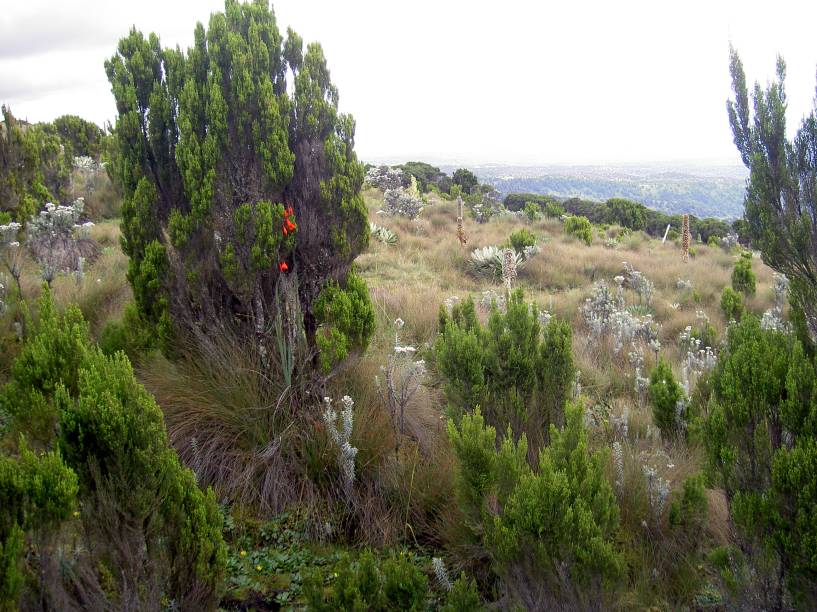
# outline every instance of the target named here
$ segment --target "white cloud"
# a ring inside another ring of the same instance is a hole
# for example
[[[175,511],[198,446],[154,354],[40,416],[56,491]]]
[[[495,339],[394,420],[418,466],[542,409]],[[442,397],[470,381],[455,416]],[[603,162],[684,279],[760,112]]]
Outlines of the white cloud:
[[[731,39],[742,55],[750,81],[770,79],[778,51],[787,59],[790,121],[792,130],[814,102],[817,51],[812,32],[817,6],[788,0],[774,4],[738,2],[609,2],[535,3],[516,0],[481,2],[415,0],[411,4],[376,1],[282,0],[273,4],[282,30],[290,25],[306,39],[322,42],[344,109],[357,119],[357,148],[361,158],[405,157],[527,163],[721,159],[737,162],[725,113],[725,100],[729,95],[728,44]],[[144,32],[157,31],[165,45],[190,44],[194,24],[222,6],[220,2],[142,0],[138,2],[17,2],[0,12],[0,100],[31,120],[47,120],[68,111],[101,122],[113,118],[114,108],[102,64],[133,23]]]

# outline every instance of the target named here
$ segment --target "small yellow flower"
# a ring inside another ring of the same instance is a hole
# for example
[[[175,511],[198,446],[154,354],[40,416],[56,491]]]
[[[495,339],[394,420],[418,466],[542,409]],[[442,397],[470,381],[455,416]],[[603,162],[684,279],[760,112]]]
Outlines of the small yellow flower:
[[[80,512],[78,511],[74,511],[73,513],[73,517],[76,518],[78,518],[80,516]]]
[[[256,565],[256,570],[260,572],[261,570],[262,572],[262,566],[260,565]]]
[[[241,550],[240,553],[239,553],[242,558],[247,556],[247,554],[246,550]]]

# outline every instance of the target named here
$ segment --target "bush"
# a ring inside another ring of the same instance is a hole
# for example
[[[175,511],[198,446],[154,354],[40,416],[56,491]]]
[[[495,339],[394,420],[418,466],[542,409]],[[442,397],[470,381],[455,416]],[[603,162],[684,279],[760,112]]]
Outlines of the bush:
[[[751,262],[752,256],[752,252],[743,252],[737,261],[733,270],[731,277],[732,288],[737,292],[743,293],[745,295],[754,295],[756,291],[756,277],[753,271]]]
[[[528,609],[600,608],[623,572],[623,560],[616,548],[615,537],[620,513],[614,494],[604,475],[605,457],[589,452],[581,408],[570,405],[566,413],[566,424],[562,431],[551,425],[551,445],[542,449],[533,470],[525,459],[528,453],[526,436],[522,435],[517,443],[510,428],[497,450],[496,430],[486,424],[479,411],[463,415],[459,427],[449,420],[448,430],[457,460],[456,498],[476,536],[495,563],[493,568],[503,580],[514,601]]]
[[[730,287],[725,287],[722,293],[720,305],[725,317],[729,321],[740,321],[743,315],[745,310],[742,295]]]
[[[817,567],[813,554],[816,532],[813,516],[817,503],[817,476],[814,438],[817,433],[817,405],[815,391],[815,368],[796,339],[779,331],[762,329],[756,317],[748,316],[729,328],[727,344],[711,376],[713,395],[704,428],[704,433],[710,473],[716,485],[724,488],[741,546],[765,580],[757,595],[765,608],[780,605],[786,585],[804,609],[812,609],[817,602],[817,593],[814,589]]]
[[[547,202],[545,206],[545,214],[547,217],[559,219],[566,214],[565,210],[561,205],[556,202]]]
[[[303,49],[302,39],[289,29],[286,39],[279,32],[273,12],[265,2],[243,3],[229,1],[223,13],[212,13],[208,28],[196,26],[193,46],[185,53],[177,49],[162,49],[157,37],[132,30],[105,65],[117,105],[115,169],[123,191],[123,249],[130,259],[128,277],[141,318],[152,327],[169,355],[183,340],[207,349],[210,330],[224,329],[262,358],[258,368],[267,368],[263,357],[277,350],[270,323],[280,314],[276,290],[288,275],[297,274],[299,284],[291,294],[297,300],[310,349],[316,350],[319,320],[314,311],[315,302],[330,281],[345,287],[352,260],[368,246],[369,232],[366,208],[360,193],[365,173],[354,152],[354,119],[337,111],[338,89],[331,83],[323,51],[316,42]]]
[[[570,216],[565,219],[564,226],[565,233],[584,241],[589,246],[592,242],[592,238],[593,234],[592,230],[592,226],[590,222],[586,217],[578,216]]]
[[[483,328],[477,319],[473,301],[469,299],[453,307],[451,315],[441,308],[441,334],[435,346],[439,371],[445,378],[446,394],[457,416],[480,406],[487,422],[502,431],[510,424],[517,433],[526,433],[530,442],[532,455],[547,441],[548,425],[562,423],[565,403],[573,380],[572,331],[566,322],[553,318],[542,328],[536,307],[525,303],[521,289],[510,294],[506,314],[493,307],[487,327]]]
[[[41,536],[54,530],[68,517],[75,506],[78,488],[76,475],[63,461],[57,451],[38,456],[23,445],[20,450],[20,458],[14,458],[0,455],[0,610],[17,610],[21,590],[26,578],[22,568],[24,556],[23,535],[34,530]]]
[[[659,428],[663,440],[668,441],[675,440],[684,429],[684,423],[682,419],[682,412],[679,408],[684,400],[684,394],[680,385],[676,382],[670,365],[661,358],[651,373],[648,391],[650,402],[653,408],[653,422]]]
[[[307,578],[304,585],[304,596],[309,610],[332,612],[339,610],[371,611],[402,610],[418,611],[426,609],[429,592],[427,579],[412,556],[403,554],[391,556],[382,562],[378,562],[370,551],[364,551],[356,562],[347,556],[341,561],[336,578],[326,591],[322,573],[314,573]]]
[[[534,221],[538,220],[541,216],[541,209],[539,205],[533,202],[528,201],[530,202],[526,202],[523,211],[524,215],[528,218],[529,221]]]
[[[162,414],[155,401],[135,379],[130,363],[121,352],[109,358],[90,342],[87,325],[76,307],[70,307],[63,316],[58,315],[47,289],[39,302],[38,322],[28,324],[30,335],[12,367],[12,380],[0,391],[0,402],[12,416],[13,431],[34,432],[40,445],[58,444],[64,461],[78,477],[83,532],[90,541],[72,553],[75,567],[64,575],[68,584],[47,584],[46,589],[65,588],[64,598],[79,592],[97,608],[111,607],[115,601],[128,602],[141,609],[158,607],[158,598],[164,593],[185,608],[214,605],[221,595],[226,553],[221,534],[221,516],[213,494],[200,491],[192,472],[181,465],[175,452],[169,447]],[[101,567],[111,574],[109,583],[100,578]],[[52,423],[47,429],[42,422]]]
[[[516,253],[524,253],[526,247],[533,247],[536,243],[536,238],[534,234],[525,228],[522,228],[514,232],[509,236],[509,245],[513,248]]]

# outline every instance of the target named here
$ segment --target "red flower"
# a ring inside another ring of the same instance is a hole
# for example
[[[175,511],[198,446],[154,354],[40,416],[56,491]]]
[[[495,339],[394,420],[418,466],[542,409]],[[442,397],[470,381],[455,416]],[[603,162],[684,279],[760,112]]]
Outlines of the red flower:
[[[287,228],[285,225],[282,230],[284,236],[287,236],[288,232]]]
[[[295,230],[296,226],[293,222],[288,219],[287,219],[284,225],[285,229],[289,230],[290,232]]]
[[[278,267],[280,272],[286,272],[288,269],[288,264],[285,262],[280,262]]]

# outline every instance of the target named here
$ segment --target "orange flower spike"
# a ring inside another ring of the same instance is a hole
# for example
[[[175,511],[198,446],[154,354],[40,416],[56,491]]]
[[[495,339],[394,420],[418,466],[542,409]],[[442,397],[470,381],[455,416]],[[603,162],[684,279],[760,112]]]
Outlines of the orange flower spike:
[[[282,273],[287,271],[288,269],[288,264],[285,262],[280,262],[279,265],[279,269]]]
[[[290,232],[295,230],[296,227],[294,223],[288,219],[286,220],[285,226]]]
[[[286,225],[282,228],[283,235],[286,236],[288,235],[288,231]]]

